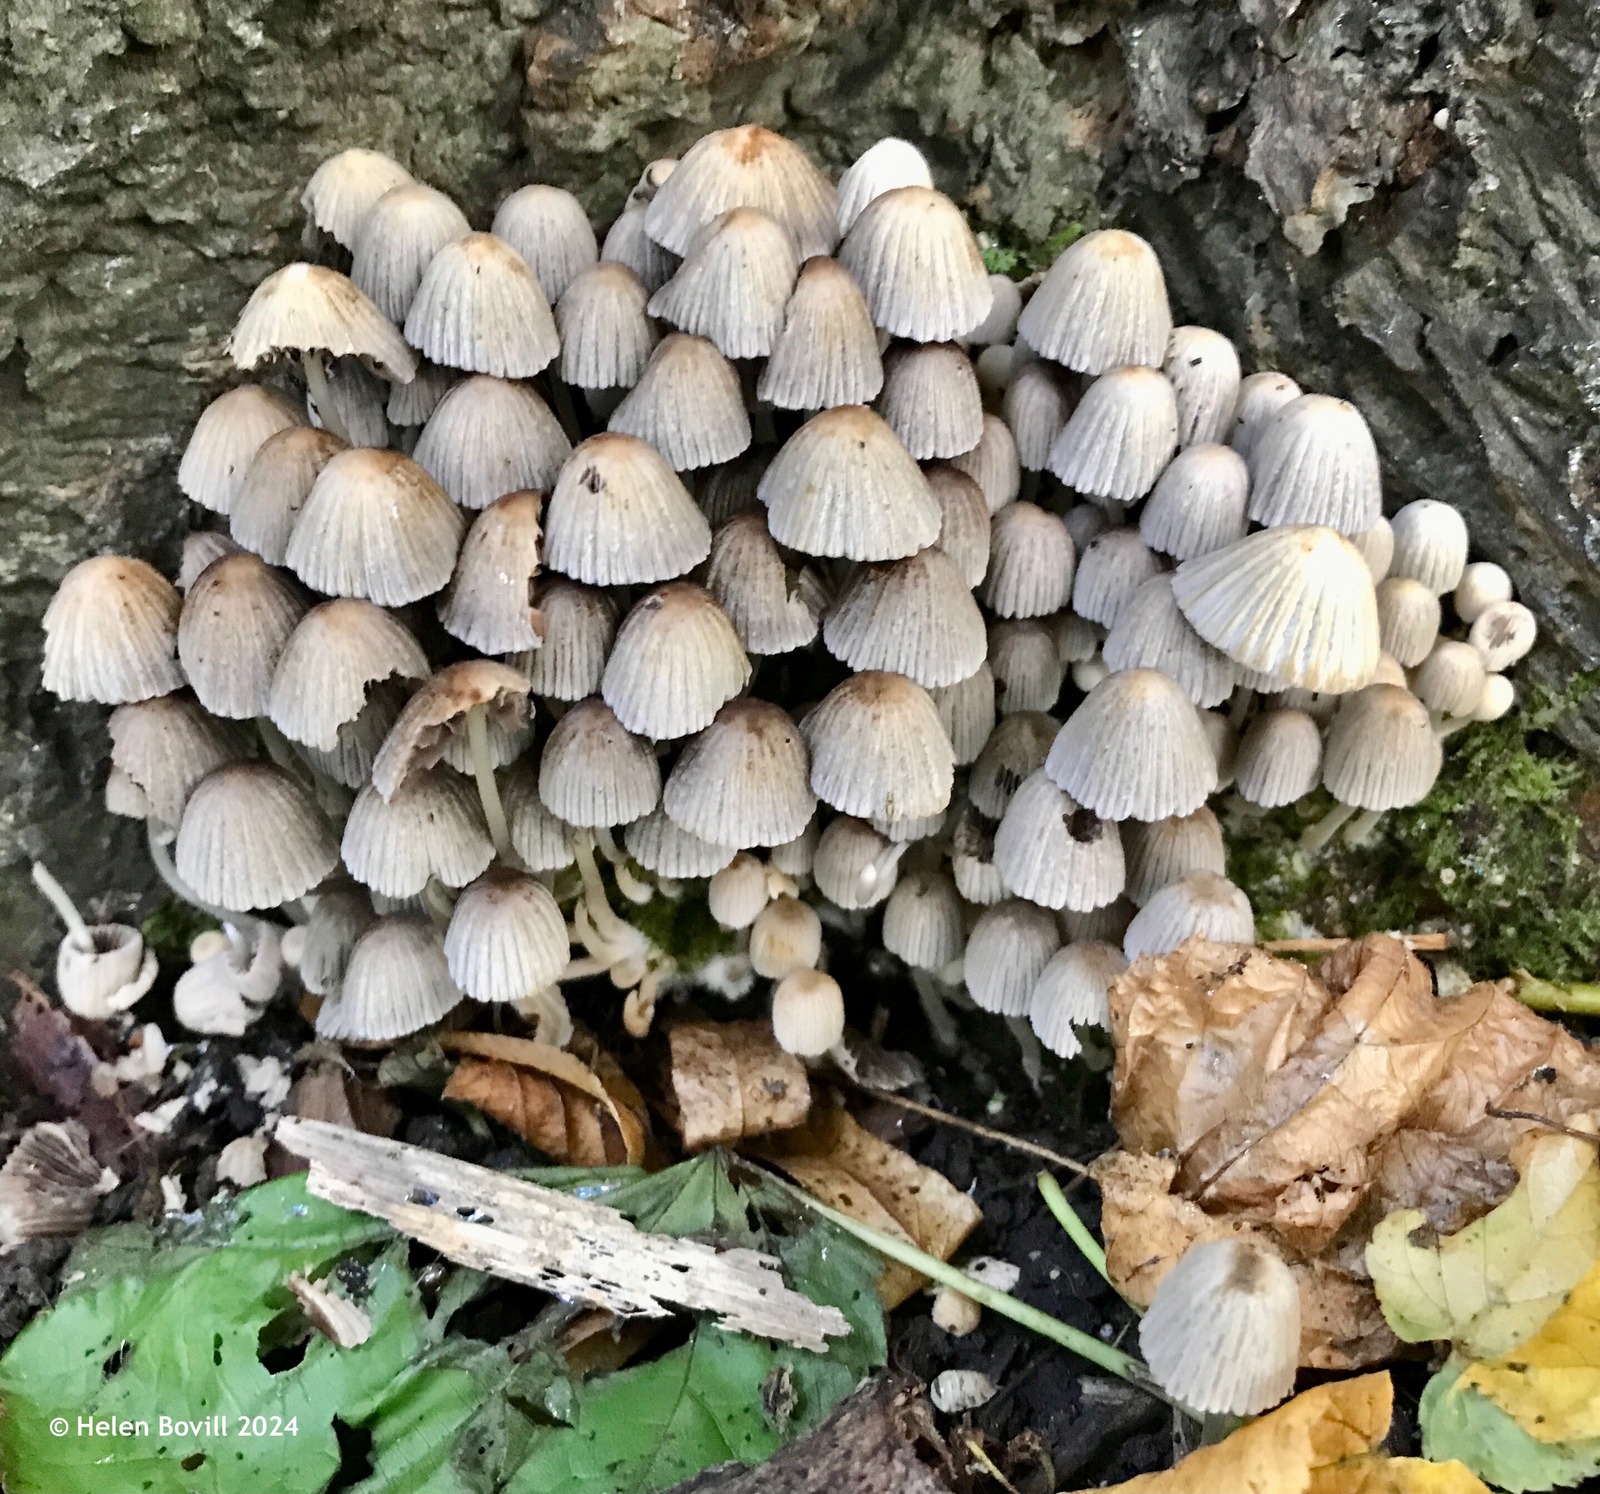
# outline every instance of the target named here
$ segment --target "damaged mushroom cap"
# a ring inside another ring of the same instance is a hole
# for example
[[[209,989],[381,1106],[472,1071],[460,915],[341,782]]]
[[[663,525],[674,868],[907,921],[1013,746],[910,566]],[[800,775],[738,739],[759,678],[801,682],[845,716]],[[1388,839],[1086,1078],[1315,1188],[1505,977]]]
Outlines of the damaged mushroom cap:
[[[273,568],[251,553],[242,552],[217,559],[199,576],[185,600],[178,625],[178,658],[200,703],[213,715],[234,719],[250,719],[266,715],[274,673],[285,644],[308,609],[306,599],[287,574]]]
[[[955,456],[975,448],[983,432],[983,401],[969,360],[959,346],[951,342],[900,345],[891,350],[884,362],[884,382],[876,408],[914,458],[925,460]]]
[[[1083,911],[1113,902],[1124,888],[1125,872],[1123,844],[1116,824],[1102,819],[1075,802],[1052,782],[1041,767],[1018,787],[997,827],[994,840],[994,862],[1009,892],[1049,908],[1069,907]]]
[[[630,388],[638,382],[658,336],[646,311],[650,293],[635,272],[623,264],[603,262],[584,270],[570,281],[555,307],[555,317],[561,341],[561,376],[567,383],[586,389]]]
[[[711,843],[683,828],[668,817],[664,810],[659,808],[627,825],[623,840],[629,855],[648,871],[670,879],[710,877],[729,864],[736,854],[737,847]]]
[[[1139,530],[1147,545],[1180,561],[1206,554],[1243,539],[1248,529],[1246,510],[1249,493],[1249,476],[1246,464],[1234,449],[1218,444],[1196,444],[1181,449],[1160,475],[1140,515]]]
[[[1154,893],[1129,923],[1123,938],[1123,952],[1130,961],[1146,956],[1171,953],[1192,936],[1223,943],[1254,944],[1257,937],[1252,909],[1245,893],[1223,875],[1213,872],[1194,872]]]
[[[573,448],[556,417],[540,397],[526,385],[482,374],[462,379],[444,395],[419,435],[412,458],[464,509],[482,509],[504,494],[528,488],[549,489]]]
[[[744,452],[751,444],[751,428],[737,371],[724,355],[706,338],[677,332],[663,339],[651,355],[641,377],[610,416],[607,429],[642,439],[663,455],[676,472],[690,471],[729,461]]]
[[[533,271],[549,303],[557,302],[577,276],[597,263],[599,251],[596,237],[580,201],[570,192],[548,184],[530,184],[511,193],[498,207],[490,231],[513,248]]]
[[[580,443],[562,467],[547,505],[544,561],[550,569],[592,585],[644,584],[685,574],[709,555],[711,536],[708,523],[666,460],[640,439],[619,433],[602,433]]]
[[[150,813],[163,825],[176,828],[191,790],[210,772],[226,763],[248,757],[249,745],[242,731],[208,713],[187,691],[118,706],[108,719],[112,763],[145,795]]]
[[[1044,356],[1081,372],[1100,374],[1121,364],[1161,368],[1173,327],[1162,268],[1150,244],[1135,234],[1115,229],[1086,233],[1060,253],[1024,310],[1018,324],[1018,335]]]
[[[729,619],[706,590],[690,583],[676,582],[653,591],[634,606],[622,623],[603,672],[601,694],[626,729],[657,740],[677,739],[705,729],[725,702],[739,694],[751,680],[751,666]]]
[[[975,761],[994,728],[996,717],[995,681],[990,665],[986,662],[972,676],[951,686],[935,688],[929,692],[942,726],[952,746],[955,764],[962,767]]]
[[[1061,1058],[1069,1058],[1082,1049],[1076,1027],[1110,1028],[1108,991],[1129,962],[1113,944],[1084,939],[1067,945],[1056,952],[1041,972],[1030,996],[1027,1014],[1034,1033],[1045,1047]]]
[[[379,919],[355,942],[337,998],[325,1001],[315,1021],[318,1037],[360,1043],[388,1043],[439,1022],[465,998],[451,979],[440,936],[428,920],[412,915],[389,915]]]
[[[1178,446],[1178,416],[1172,386],[1158,368],[1128,365],[1115,367],[1090,383],[1054,443],[1049,454],[1049,470],[1068,486],[1082,493],[1118,502],[1133,502],[1150,491]]]
[[[821,920],[809,905],[792,896],[781,896],[768,903],[758,915],[751,927],[749,952],[752,966],[758,976],[781,981],[797,971],[816,967],[822,955],[823,934]]]
[[[875,329],[862,291],[848,271],[835,259],[817,255],[803,263],[784,311],[783,321],[755,388],[759,399],[786,410],[813,410],[871,402],[883,388],[884,372]]]
[[[1250,722],[1238,746],[1235,786],[1243,799],[1262,808],[1277,808],[1291,803],[1313,791],[1321,779],[1322,739],[1318,721],[1301,709],[1282,708],[1265,711]]]
[[[730,620],[743,647],[754,655],[775,655],[806,647],[818,636],[821,595],[804,570],[789,565],[767,529],[765,515],[758,510],[746,510],[725,521],[713,538],[705,585]]]
[[[925,471],[929,488],[941,508],[941,525],[937,548],[953,560],[965,587],[969,591],[981,584],[987,571],[990,554],[991,522],[986,500],[977,481],[965,472],[947,463],[935,463]]]
[[[1050,452],[1074,407],[1075,393],[1067,388],[1057,367],[1042,361],[1027,364],[1015,377],[1006,391],[1003,404],[1005,420],[1013,436],[1019,464],[1024,471],[1041,472],[1046,471]]]
[[[663,789],[663,808],[673,822],[713,845],[743,848],[786,844],[801,834],[817,806],[809,781],[809,755],[799,730],[782,707],[763,701],[742,697],[723,706],[709,726],[685,746]]]
[[[543,642],[537,649],[519,653],[509,661],[528,678],[532,692],[540,697],[567,702],[579,700],[598,692],[606,658],[617,629],[618,611],[616,602],[607,592],[556,576],[544,577],[533,591],[533,605],[543,618]]]
[[[192,791],[185,806],[175,845],[177,874],[206,902],[229,910],[272,909],[311,890],[338,866],[338,840],[307,790],[281,769],[260,762],[227,763],[206,776]]]
[[[1118,612],[1100,652],[1110,671],[1143,668],[1157,669],[1175,680],[1195,705],[1207,709],[1228,699],[1237,684],[1237,671],[1231,660],[1203,641],[1186,620],[1174,599],[1170,575],[1156,575],[1143,582]],[[1081,579],[1097,551],[1092,544],[1078,573]]]
[[[1217,786],[1216,760],[1194,705],[1172,679],[1156,670],[1142,669],[1114,673],[1097,685],[1067,720],[1052,746],[1045,768],[1052,781],[1078,802],[1109,820],[1136,819],[1151,821],[1195,812]]]
[[[1389,573],[1417,580],[1438,595],[1455,590],[1465,570],[1469,548],[1469,537],[1464,519],[1454,507],[1439,500],[1423,499],[1406,504],[1389,520],[1393,536],[1393,553]]]
[[[1224,873],[1226,866],[1226,851],[1220,824],[1209,806],[1202,806],[1191,814],[1147,822],[1129,822],[1123,832],[1128,869],[1126,896],[1136,905],[1143,906],[1156,892],[1190,874],[1200,872]]]
[[[530,378],[544,369],[559,352],[559,341],[549,301],[529,265],[509,244],[489,233],[468,233],[440,249],[427,266],[405,319],[405,340],[441,366],[513,379]]]
[[[940,971],[963,954],[965,939],[961,898],[953,878],[945,871],[912,871],[897,882],[885,905],[882,932],[884,947],[915,970]]]
[[[1238,354],[1230,340],[1212,329],[1192,325],[1173,328],[1163,368],[1173,386],[1178,406],[1180,444],[1185,448],[1200,444],[1225,442],[1233,429],[1241,377]]]
[[[259,1018],[282,984],[283,966],[280,930],[273,924],[254,920],[245,927],[226,927],[222,932],[221,948],[196,960],[177,980],[172,995],[174,1013],[181,1025],[194,1033],[239,1037]]]
[[[572,826],[593,827],[625,824],[652,811],[661,799],[660,767],[648,741],[627,731],[603,700],[595,698],[580,702],[559,719],[544,745],[539,772],[539,796],[551,813]]]
[[[902,675],[870,671],[851,676],[837,687],[807,716],[801,728],[812,750],[812,786],[820,799],[842,812],[866,818],[896,819],[929,815],[944,809],[950,800],[954,768],[952,747],[931,699],[923,688]]]
[[[1449,716],[1471,716],[1480,699],[1486,674],[1483,658],[1471,644],[1448,639],[1440,639],[1411,676],[1411,690],[1430,711]]]
[[[557,982],[568,962],[569,940],[566,922],[553,894],[536,876],[495,866],[467,887],[457,900],[443,942],[450,977],[471,999],[487,1002],[514,1002]]]
[[[1527,655],[1537,638],[1537,622],[1529,608],[1515,601],[1503,600],[1486,607],[1472,623],[1469,635],[1471,646],[1478,652],[1486,670],[1497,672],[1506,669]]]
[[[867,148],[841,175],[838,185],[837,229],[841,237],[847,235],[861,213],[873,200],[887,191],[910,186],[929,188],[933,185],[930,168],[921,151],[911,142],[895,137],[885,137]]]
[[[1376,594],[1382,649],[1404,667],[1410,668],[1419,664],[1427,657],[1439,635],[1441,619],[1441,608],[1438,596],[1422,583],[1407,577],[1391,576],[1377,585]]]
[[[828,652],[855,670],[884,670],[909,677],[926,688],[952,685],[971,676],[984,661],[987,647],[983,617],[954,561],[939,548],[930,547],[905,560],[859,567],[823,620],[822,637]]]
[[[533,873],[555,872],[572,865],[575,859],[571,826],[550,812],[539,796],[539,772],[536,764],[524,757],[505,773],[501,788],[512,847],[523,866]]]
[[[390,190],[414,181],[404,167],[382,152],[363,148],[347,148],[322,161],[309,178],[300,199],[309,221],[348,250],[355,246],[358,228],[375,203]]]
[[[784,1051],[803,1057],[820,1057],[841,1040],[844,1032],[845,1013],[841,988],[831,975],[809,968],[803,968],[792,972],[778,982],[773,995],[772,1020],[774,1038]]]
[[[729,211],[697,233],[673,277],[650,298],[648,315],[709,341],[728,359],[764,358],[772,352],[783,326],[785,309],[800,269],[794,242],[783,226],[768,214],[748,205]]]
[[[469,646],[489,655],[540,650],[544,634],[544,618],[530,600],[534,579],[539,569],[541,493],[530,490],[511,492],[491,503],[474,519],[459,553],[454,576],[438,604],[438,615],[445,630]]]
[[[770,894],[766,868],[760,860],[746,851],[738,851],[726,865],[711,877],[707,890],[707,907],[714,921],[724,929],[737,930],[748,928],[767,904]]]
[[[131,926],[107,923],[70,929],[58,946],[55,974],[58,993],[67,1012],[91,1021],[103,1021],[132,1007],[151,989],[159,969],[155,950],[147,949],[139,931]],[[37,883],[42,869],[36,866],[34,874]]]
[[[1238,454],[1248,462],[1256,442],[1266,426],[1281,408],[1301,396],[1302,391],[1297,383],[1286,375],[1275,371],[1266,371],[1249,375],[1241,381],[1229,443]]]
[[[494,850],[472,782],[443,764],[413,773],[387,798],[369,783],[357,796],[344,825],[341,854],[350,875],[377,894],[399,900],[419,895],[433,877],[446,887],[463,887],[481,874],[493,860]]]
[[[988,569],[978,594],[996,615],[1003,618],[1044,617],[1063,609],[1072,596],[1077,556],[1073,541],[1059,517],[1029,502],[1013,502],[1003,507],[992,518]]]
[[[908,847],[892,842],[866,822],[851,816],[839,816],[830,822],[817,841],[812,870],[818,891],[836,906],[849,912],[875,907],[889,897],[897,884],[899,864]]]
[[[33,1239],[77,1235],[91,1224],[99,1199],[117,1185],[119,1179],[94,1158],[88,1131],[80,1121],[70,1119],[64,1122],[43,1122],[27,1128],[18,1139],[0,1170],[0,1246],[11,1249]]]
[[[357,357],[390,382],[407,383],[414,377],[418,360],[396,327],[348,277],[322,266],[295,262],[274,272],[258,285],[241,312],[228,341],[227,350],[235,366],[246,372],[282,352]]]
[[[470,223],[450,197],[424,184],[409,182],[391,189],[378,199],[361,222],[354,239],[351,279],[396,326],[403,325],[429,264],[441,249],[470,233]]]
[[[123,556],[102,555],[79,562],[67,573],[44,612],[43,687],[62,699],[114,705],[165,695],[182,687],[185,681],[175,655],[181,599],[175,588],[146,562]]]
[[[963,973],[968,993],[981,1010],[1004,1016],[1026,1015],[1033,990],[1046,965],[1062,944],[1055,918],[1046,909],[1017,897],[1009,897],[985,909],[971,929],[963,959]]]
[[[1319,525],[1351,537],[1367,531],[1382,517],[1380,472],[1375,444],[1364,418],[1353,404],[1325,395],[1305,394],[1284,405],[1270,419],[1253,442],[1249,457],[1251,481],[1249,517],[1265,525]]]
[[[950,465],[970,475],[983,492],[991,516],[1016,499],[1020,490],[1021,470],[1014,440],[1008,426],[1000,417],[986,412],[983,423],[983,433],[976,448],[950,459]]]
[[[347,443],[329,431],[295,424],[272,435],[261,444],[245,468],[233,495],[228,515],[230,534],[235,542],[272,565],[283,565],[294,522],[319,473],[333,456],[346,449]]]
[[[219,396],[200,415],[180,461],[177,476],[178,488],[190,499],[215,512],[228,516],[247,469],[265,442],[279,433],[307,425],[302,413],[274,391],[255,384],[244,384]]]
[[[465,732],[468,714],[479,707],[501,725],[520,725],[527,718],[529,689],[526,679],[512,667],[489,660],[478,659],[447,666],[425,682],[406,704],[374,762],[372,784],[383,799],[391,799],[407,779],[437,762],[444,753],[453,734]]]
[[[1002,878],[993,863],[993,847],[994,823],[976,811],[969,802],[963,801],[956,810],[951,826],[950,848],[951,872],[961,897],[969,903],[981,906],[991,906],[1003,900],[1007,894]]]
[[[998,820],[1023,782],[1043,766],[1061,722],[1040,711],[1027,710],[1005,716],[990,736],[972,767],[967,784],[967,793],[974,806],[991,819]]]
[[[313,994],[325,997],[335,995],[342,981],[350,952],[361,935],[376,920],[371,903],[365,892],[353,886],[344,885],[332,888],[316,897],[308,923],[298,971],[300,982]]]

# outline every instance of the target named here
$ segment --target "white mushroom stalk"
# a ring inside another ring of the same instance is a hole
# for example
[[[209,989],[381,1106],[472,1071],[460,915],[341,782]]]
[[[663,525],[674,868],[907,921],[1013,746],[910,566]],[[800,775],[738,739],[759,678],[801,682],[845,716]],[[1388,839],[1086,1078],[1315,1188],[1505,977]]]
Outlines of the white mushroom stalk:
[[[497,784],[488,737],[487,704],[481,703],[472,707],[466,717],[466,731],[469,755],[477,788],[496,853],[502,860],[513,861],[513,855],[508,824]]]
[[[32,866],[32,879],[36,887],[48,900],[67,930],[67,939],[80,951],[87,953],[94,947],[90,929],[64,888],[42,863],[36,861]]]

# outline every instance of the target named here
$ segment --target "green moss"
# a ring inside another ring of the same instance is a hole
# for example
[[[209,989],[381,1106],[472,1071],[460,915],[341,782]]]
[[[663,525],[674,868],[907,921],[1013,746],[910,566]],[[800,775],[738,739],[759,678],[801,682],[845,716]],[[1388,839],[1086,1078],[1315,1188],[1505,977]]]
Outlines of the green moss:
[[[642,905],[621,905],[622,915],[642,931],[656,946],[672,956],[681,970],[693,973],[714,958],[732,953],[737,945],[734,936],[719,926],[710,915],[703,890],[686,887],[684,895],[674,900],[661,894]]]
[[[1086,231],[1084,224],[1074,220],[1067,223],[1042,240],[1031,242],[1013,242],[999,238],[989,232],[979,232],[978,239],[985,267],[992,273],[1005,274],[1020,280],[1035,272],[1047,270],[1061,252]]]
[[[215,919],[190,905],[169,897],[157,907],[143,922],[141,930],[146,946],[154,950],[162,963],[186,966],[189,961],[188,951],[193,939],[201,932],[219,927]]]

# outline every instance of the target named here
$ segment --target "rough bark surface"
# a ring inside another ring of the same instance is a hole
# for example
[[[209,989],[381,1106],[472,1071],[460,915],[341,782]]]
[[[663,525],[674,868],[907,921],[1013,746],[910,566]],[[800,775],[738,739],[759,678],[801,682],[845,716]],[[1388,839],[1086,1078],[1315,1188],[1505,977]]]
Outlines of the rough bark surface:
[[[192,418],[226,380],[220,344],[249,286],[295,247],[300,185],[319,158],[349,143],[379,146],[458,199],[480,225],[510,185],[541,178],[575,187],[598,216],[614,213],[643,161],[678,150],[705,127],[747,118],[793,131],[833,168],[888,131],[925,141],[941,184],[1008,239],[1037,243],[1068,223],[1123,222],[1156,242],[1179,315],[1227,330],[1250,362],[1358,400],[1379,436],[1391,504],[1430,494],[1464,506],[1480,553],[1507,563],[1550,636],[1533,669],[1552,679],[1600,662],[1600,3],[1567,0],[571,0],[9,0],[0,22],[0,953],[35,960],[54,938],[19,871],[28,856],[47,854],[77,892],[132,896],[143,883],[131,827],[109,827],[98,802],[106,740],[98,708],[58,705],[38,691],[38,617],[59,575],[85,553],[115,547],[170,564],[186,518],[172,475]]]

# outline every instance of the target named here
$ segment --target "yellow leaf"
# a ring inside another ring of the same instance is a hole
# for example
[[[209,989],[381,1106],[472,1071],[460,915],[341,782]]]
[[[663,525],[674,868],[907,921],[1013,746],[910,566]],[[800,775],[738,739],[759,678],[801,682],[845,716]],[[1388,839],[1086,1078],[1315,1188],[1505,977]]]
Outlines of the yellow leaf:
[[[1365,1259],[1387,1319],[1401,1337],[1410,1341],[1451,1339],[1471,1358],[1490,1359],[1506,1353],[1535,1333],[1588,1271],[1600,1252],[1600,1174],[1594,1142],[1570,1135],[1546,1134],[1529,1137],[1512,1154],[1522,1176],[1515,1190],[1492,1211],[1451,1236],[1433,1237],[1420,1210],[1402,1210],[1388,1216],[1375,1228]]]
[[[1316,1470],[1308,1487],[1308,1494],[1491,1494],[1487,1486],[1460,1461],[1436,1462],[1414,1457],[1389,1457],[1381,1453],[1372,1453]]]

